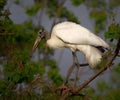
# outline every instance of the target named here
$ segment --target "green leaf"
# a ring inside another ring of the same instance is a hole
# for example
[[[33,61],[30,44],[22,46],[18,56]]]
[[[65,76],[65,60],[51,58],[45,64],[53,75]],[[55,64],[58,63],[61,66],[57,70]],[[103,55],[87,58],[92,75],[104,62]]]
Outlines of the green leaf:
[[[102,8],[106,7],[106,1],[100,0],[89,0],[86,2],[89,7],[98,8]]]
[[[8,0],[0,0],[0,11],[3,10],[4,7],[7,1]]]
[[[111,39],[119,39],[120,37],[120,24],[112,24],[108,27],[108,31],[106,32],[105,33],[105,37]]]
[[[78,6],[86,0],[71,0],[71,1],[74,6]]]
[[[19,5],[20,4],[20,0],[15,0],[14,2]]]
[[[99,81],[97,84],[97,86],[98,90],[102,92],[104,95],[105,91],[106,93],[108,89],[110,89],[112,88],[108,85],[110,84],[108,84],[104,81]]]
[[[116,89],[118,90],[113,90],[109,92],[109,93],[104,96],[104,100],[119,100],[120,99],[120,95],[119,92],[120,94],[120,89]]]
[[[6,86],[5,80],[4,82],[1,78],[0,80],[0,94],[5,90]]]
[[[56,11],[59,7],[59,5],[58,1],[54,0],[47,0],[47,7],[46,12],[49,16],[51,18],[55,15]]]
[[[61,18],[65,18],[69,21],[73,21],[74,22],[79,23],[79,22],[76,16],[66,8],[64,6],[64,9],[63,7],[59,13],[59,17]]]
[[[106,20],[107,16],[106,18],[106,12],[102,10],[98,11],[94,11],[90,13],[91,18],[95,18],[96,22],[96,24],[98,24]]]
[[[56,84],[58,86],[62,84],[63,80],[61,76],[56,69],[51,69],[48,71],[48,75]]]
[[[96,27],[95,28],[96,33],[97,32],[102,29],[104,29],[105,22],[107,18],[106,12],[103,10],[99,10],[101,11],[92,11],[90,14],[91,18],[94,18],[95,20]]]
[[[36,5],[32,7],[28,7],[26,10],[26,13],[30,16],[34,15],[40,10],[41,6],[39,3],[37,4]]]
[[[120,62],[118,65],[114,67],[115,72],[117,72],[120,76]]]
[[[116,6],[120,6],[120,0],[115,0],[117,1],[113,0],[109,0],[110,8],[112,9],[118,7]]]

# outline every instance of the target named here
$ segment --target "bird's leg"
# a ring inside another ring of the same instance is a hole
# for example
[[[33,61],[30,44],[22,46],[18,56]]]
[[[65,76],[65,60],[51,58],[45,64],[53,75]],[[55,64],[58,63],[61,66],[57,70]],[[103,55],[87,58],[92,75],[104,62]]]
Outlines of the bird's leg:
[[[68,69],[66,77],[66,80],[64,84],[66,85],[68,82],[70,76],[76,65],[76,55],[73,51],[72,53],[73,59],[73,63],[71,67]]]
[[[77,69],[75,70],[77,70],[75,74],[75,78],[73,84],[73,88],[76,84],[77,78],[79,70],[79,63],[75,52],[72,52],[73,58],[73,62],[74,68],[76,65]]]
[[[75,53],[76,52],[72,52],[73,58],[73,62],[72,66],[68,69],[66,77],[66,81],[65,82],[61,87],[57,88],[57,90],[60,90],[60,94],[62,95],[66,93],[66,91],[68,91],[73,89],[76,83],[78,74],[79,65],[77,57]],[[72,72],[77,65],[77,71],[75,75],[75,79],[72,85],[70,86],[72,87],[68,87],[67,84],[69,80],[69,78]]]
[[[70,75],[75,67],[75,64],[74,64],[68,69],[66,77],[66,80],[64,84],[66,85],[68,82]]]
[[[73,59],[73,65],[68,69],[65,82],[64,81],[63,85],[56,89],[59,90],[60,90],[61,94],[60,92],[61,95],[63,91],[68,89],[68,86],[67,86],[69,79],[70,75],[75,67],[76,66],[74,62],[75,59]],[[74,58],[74,57],[73,56],[73,58]]]
[[[79,66],[75,66],[77,67],[75,75],[75,78],[73,83],[73,87],[75,87],[76,83],[78,78]]]
[[[75,80],[77,80],[77,76],[79,68],[79,65],[77,57],[75,53],[76,52],[72,52],[73,58],[73,65],[68,69],[66,77],[65,86],[67,84],[69,79],[70,75],[74,69],[75,67],[76,65],[77,67],[76,77]],[[73,82],[76,83],[76,81]],[[74,83],[74,85],[75,85],[75,84]]]
[[[60,90],[60,94],[62,95],[64,90],[68,90],[68,86],[67,86],[69,79],[70,75],[75,67],[76,66],[74,62],[74,59],[73,61],[73,65],[68,69],[66,77],[66,80],[63,85],[56,89],[56,90]]]
[[[66,77],[66,81],[65,82],[61,87],[57,88],[57,90],[60,90],[61,95],[65,94],[67,90],[68,91],[69,91],[73,89],[74,89],[74,88],[76,84],[78,74],[79,70],[79,66],[80,66],[75,52],[72,52],[73,58],[73,62],[72,66],[68,69]],[[67,85],[67,84],[69,80],[70,75],[74,69],[76,66],[77,68],[77,70],[75,74],[75,78],[73,83],[70,87],[68,86]]]

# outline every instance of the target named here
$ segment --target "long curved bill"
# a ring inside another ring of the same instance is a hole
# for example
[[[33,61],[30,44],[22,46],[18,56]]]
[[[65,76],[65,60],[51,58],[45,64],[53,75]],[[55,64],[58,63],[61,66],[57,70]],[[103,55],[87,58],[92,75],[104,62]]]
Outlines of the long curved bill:
[[[33,47],[32,48],[31,54],[34,52],[38,45],[41,39],[42,38],[37,38],[34,43]]]

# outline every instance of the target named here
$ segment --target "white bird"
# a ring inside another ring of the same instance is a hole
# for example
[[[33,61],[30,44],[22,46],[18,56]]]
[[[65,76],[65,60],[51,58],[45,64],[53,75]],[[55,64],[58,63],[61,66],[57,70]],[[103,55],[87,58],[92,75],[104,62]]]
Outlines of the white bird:
[[[71,22],[63,22],[56,24],[53,28],[51,34],[51,36],[46,32],[42,30],[39,31],[38,36],[34,44],[32,51],[33,52],[37,46],[41,39],[41,38],[45,36],[47,41],[47,45],[51,48],[55,49],[62,48],[68,48],[72,51],[74,63],[79,62],[76,59],[76,57],[75,52],[77,51],[81,51],[85,56],[91,68],[94,68],[97,64],[101,62],[102,56],[103,53],[100,51],[103,51],[103,48],[101,47],[108,48],[109,48],[109,45],[99,37],[86,28],[83,27],[78,24]]]

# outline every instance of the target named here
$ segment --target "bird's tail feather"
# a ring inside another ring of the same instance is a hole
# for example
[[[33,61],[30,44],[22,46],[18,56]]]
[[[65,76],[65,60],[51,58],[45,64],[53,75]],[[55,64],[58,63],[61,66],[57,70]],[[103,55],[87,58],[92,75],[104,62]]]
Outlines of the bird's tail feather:
[[[97,67],[95,66],[100,63],[102,58],[102,53],[96,48],[92,46],[88,45],[84,45],[81,47],[82,46],[78,47],[79,50],[83,52],[91,68]]]

